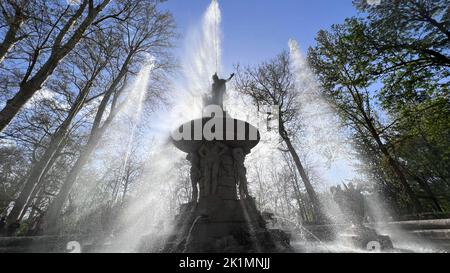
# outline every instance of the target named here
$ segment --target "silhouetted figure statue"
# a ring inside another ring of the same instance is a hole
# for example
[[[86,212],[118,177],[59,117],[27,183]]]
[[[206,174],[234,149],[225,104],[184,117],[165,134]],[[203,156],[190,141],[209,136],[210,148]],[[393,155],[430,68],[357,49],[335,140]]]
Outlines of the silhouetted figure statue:
[[[192,202],[196,203],[198,199],[198,192],[199,190],[197,186],[199,183],[201,175],[200,166],[200,161],[199,156],[195,153],[189,153],[186,158],[186,159],[190,161],[191,165],[190,172],[190,176],[192,188],[192,198],[191,202]]]
[[[214,145],[210,146],[202,145],[198,152],[201,157],[201,170],[204,172],[203,177],[203,184],[205,195],[215,195],[217,190],[219,174],[219,168],[221,165],[222,155],[227,151],[228,147],[220,142]]]
[[[234,148],[232,152],[233,157],[236,171],[237,178],[236,181],[238,183],[239,189],[239,195],[241,199],[245,199],[249,194],[248,193],[247,181],[246,176],[246,169],[244,163],[245,159],[245,155],[243,149],[241,148]]]
[[[220,79],[217,74],[218,73],[215,73],[212,78],[213,79],[212,90],[212,95],[211,104],[219,105],[223,110],[223,97],[226,91],[226,83],[231,80],[234,76],[233,72],[228,79]]]

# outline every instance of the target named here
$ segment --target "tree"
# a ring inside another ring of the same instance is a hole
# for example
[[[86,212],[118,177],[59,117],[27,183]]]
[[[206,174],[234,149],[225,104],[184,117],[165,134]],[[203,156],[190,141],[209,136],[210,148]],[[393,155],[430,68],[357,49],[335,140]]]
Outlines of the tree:
[[[50,22],[50,29],[45,21],[38,25],[38,28],[42,27],[42,23],[48,31],[42,38],[38,40],[32,52],[26,52],[30,55],[28,66],[18,85],[18,90],[11,99],[7,100],[6,104],[0,112],[0,131],[2,131],[10,122],[23,106],[37,91],[41,89],[42,85],[54,71],[62,59],[73,50],[79,41],[83,38],[84,34],[91,24],[93,24],[95,19],[102,20],[112,15],[108,14],[101,18],[97,18],[102,11],[109,4],[110,0],[105,0],[95,5],[93,0],[84,0],[76,10],[72,10],[69,2],[66,9],[61,14],[55,15]],[[44,7],[49,10],[54,10],[53,3],[49,1],[49,6]],[[46,58],[42,65],[38,66],[42,58]],[[42,35],[39,30],[36,35]],[[54,33],[55,30],[60,32]]]
[[[73,73],[72,77],[78,92],[64,120],[51,135],[45,151],[33,165],[29,172],[28,178],[25,182],[20,194],[16,200],[10,213],[8,214],[7,223],[13,223],[21,218],[28,202],[33,197],[32,193],[40,183],[44,175],[48,171],[64,144],[67,139],[73,121],[88,99],[90,93],[94,89],[93,87],[96,83],[97,78],[102,71],[111,60],[112,52],[111,52],[114,47],[114,34],[105,39],[100,33],[95,40],[90,40],[85,43],[86,47],[69,58],[72,71],[80,71],[80,73]],[[64,73],[66,69],[56,74],[62,78],[67,77]],[[63,89],[68,87],[57,84],[56,88]]]
[[[445,116],[449,108],[447,93],[448,85],[449,48],[450,44],[448,28],[449,24],[449,10],[444,1],[384,1],[379,5],[369,5],[364,1],[354,1],[357,7],[369,15],[365,18],[350,18],[340,25],[334,25],[330,32],[321,31],[317,37],[318,45],[310,50],[309,59],[330,97],[357,134],[369,151],[382,153],[383,157],[378,159],[381,168],[384,159],[415,205],[416,210],[422,210],[419,198],[430,200],[437,211],[444,210],[433,189],[442,182],[446,184],[448,164],[446,160],[447,149],[443,148],[448,138],[448,127]],[[431,130],[428,120],[430,113],[439,118],[438,130]],[[379,114],[388,115],[388,121],[380,122]],[[434,138],[440,139],[440,144],[429,140]],[[417,154],[418,143],[421,153]],[[411,143],[415,144],[413,153],[412,149]],[[392,190],[395,191],[395,186],[392,182]],[[414,190],[416,184],[419,188]]]
[[[5,211],[9,211],[8,224],[18,220],[27,219],[31,226],[44,225],[50,217],[47,211],[55,211],[55,207],[61,206],[54,215],[59,216],[66,201],[71,198],[70,190],[77,179],[80,172],[115,117],[119,113],[126,95],[124,91],[129,79],[151,59],[153,64],[152,83],[147,99],[149,103],[158,103],[164,96],[165,74],[172,68],[172,60],[169,51],[174,34],[174,24],[170,13],[159,10],[159,1],[146,0],[142,1],[120,0],[108,5],[84,33],[82,38],[70,52],[59,63],[40,91],[28,101],[12,123],[2,133],[1,138],[19,145],[20,150],[26,151],[26,158],[30,167],[15,179],[9,180],[15,183],[11,189],[8,185]],[[61,3],[49,3],[52,9],[40,15],[46,18],[31,18],[23,26],[22,32],[33,33],[33,28],[42,27],[38,34],[30,36],[16,45],[0,66],[6,73],[0,76],[1,81],[9,91],[15,90],[11,80],[21,80],[29,69],[22,71],[22,67],[15,68],[13,64],[18,60],[32,61],[29,53],[41,47],[35,60],[36,69],[40,68],[46,56],[52,52],[52,48],[45,45],[52,43],[54,37],[46,27],[48,22],[55,21],[54,14],[60,12],[59,17],[69,16],[72,6],[63,7]],[[124,174],[117,181],[124,183],[123,201],[136,173],[136,167],[127,163]],[[43,34],[48,34],[48,39],[41,38]]]
[[[11,201],[13,201],[16,193],[20,191],[21,181],[27,169],[26,162],[26,156],[24,152],[20,149],[14,146],[6,144],[6,146],[4,143],[0,149],[0,160],[2,163],[0,170],[0,211],[6,211]]]
[[[385,74],[392,72],[411,69],[409,73],[422,71],[424,72],[434,70],[431,77],[441,77],[449,74],[444,70],[450,66],[450,56],[448,51],[450,43],[450,10],[448,6],[448,2],[444,0],[423,0],[401,1],[383,1],[378,5],[368,5],[365,0],[355,0],[354,3],[358,9],[369,14],[362,21],[367,24],[366,36],[367,42],[366,47],[375,50],[375,52],[383,61],[378,63],[377,72]]]
[[[402,166],[411,178],[416,181],[425,192],[424,198],[430,198],[437,210],[443,210],[438,202],[447,202],[445,195],[438,199],[434,198],[432,192],[449,192],[445,185],[449,185],[449,131],[448,113],[450,106],[448,94],[450,58],[450,12],[447,1],[428,1],[385,1],[376,6],[365,5],[363,1],[355,1],[356,6],[362,11],[368,13],[368,17],[362,21],[366,25],[365,34],[366,46],[375,57],[374,66],[372,73],[383,85],[378,95],[383,108],[392,118],[392,124],[385,134],[398,155],[404,162]]]
[[[0,8],[3,16],[0,18],[1,25],[6,27],[6,31],[3,40],[0,44],[0,64],[7,54],[10,49],[19,41],[24,39],[28,35],[20,33],[22,24],[25,22],[30,15],[30,12],[34,9],[36,9],[38,5],[31,7],[33,5],[27,1],[22,0],[18,1],[12,0],[8,0],[0,4]]]
[[[373,58],[370,54],[366,54],[366,49],[364,45],[364,26],[356,20],[348,19],[345,25],[333,25],[331,32],[321,31],[316,37],[317,45],[309,50],[308,56],[310,64],[316,73],[326,93],[343,117],[353,128],[358,134],[370,136],[376,147],[384,156],[417,210],[422,210],[422,206],[407,179],[397,159],[389,150],[382,136],[384,129],[382,125],[378,120],[377,113],[373,103],[369,88],[374,79],[371,75],[370,66]]]
[[[173,30],[174,26],[172,17],[169,13],[158,11],[156,3],[152,5],[146,5],[143,3],[136,11],[132,21],[123,23],[119,29],[122,33],[123,43],[121,49],[126,53],[115,73],[111,83],[107,88],[99,105],[89,134],[88,140],[63,183],[60,190],[50,206],[45,217],[44,222],[47,228],[47,232],[52,233],[57,230],[57,224],[59,215],[80,172],[94,150],[103,135],[119,111],[122,104],[118,100],[127,83],[127,78],[133,71],[137,63],[143,65],[146,60],[146,55],[150,54],[158,61],[152,70],[167,69],[170,67],[170,59],[166,51],[171,45],[171,41],[174,36]],[[108,105],[110,110],[106,117],[104,117]],[[158,94],[153,94],[155,99],[158,99]]]
[[[236,88],[237,91],[251,98],[259,110],[261,106],[272,106],[274,105],[279,107],[279,115],[278,132],[287,149],[293,160],[303,182],[310,201],[313,204],[315,219],[320,222],[326,219],[316,192],[313,187],[303,164],[292,142],[293,135],[298,128],[298,94],[290,65],[289,54],[284,51],[275,58],[267,62],[265,62],[255,67],[248,67],[244,69],[237,67]]]

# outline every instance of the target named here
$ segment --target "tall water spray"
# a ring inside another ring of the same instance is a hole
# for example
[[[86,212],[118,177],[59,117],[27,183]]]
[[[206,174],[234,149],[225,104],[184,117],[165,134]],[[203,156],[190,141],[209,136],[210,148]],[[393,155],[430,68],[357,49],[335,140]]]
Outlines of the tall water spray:
[[[221,14],[218,1],[212,0],[202,19],[201,26],[191,29],[186,41],[187,50],[183,62],[183,71],[187,81],[188,91],[194,96],[202,95],[209,91],[209,82],[205,79],[210,79],[213,73],[216,72],[220,73],[221,59],[221,32],[220,30]]]
[[[220,74],[221,68],[221,31],[220,26],[221,18],[221,14],[218,2],[213,0],[205,12],[200,23],[190,28],[185,39],[185,45],[184,54],[182,57],[182,78],[175,83],[175,91],[172,102],[173,106],[170,112],[171,128],[165,128],[167,132],[173,130],[176,125],[200,116],[202,109],[204,95],[210,91],[212,81],[211,76],[216,72]]]
[[[125,170],[129,163],[131,157],[143,157],[147,151],[145,148],[147,142],[146,138],[138,137],[139,130],[143,127],[145,115],[145,103],[148,93],[148,86],[154,65],[153,59],[149,57],[149,60],[140,70],[129,85],[123,90],[118,98],[116,104],[118,111],[115,116],[112,123],[108,126],[104,135],[95,152],[87,164],[83,176],[82,182],[75,186],[81,188],[73,192],[75,205],[84,212],[80,217],[88,219],[86,224],[94,227],[96,220],[88,215],[106,209],[111,209],[106,201],[110,199],[106,197],[96,197],[100,191],[111,195],[110,205],[120,198],[124,199],[127,190],[131,192],[132,188],[124,188]],[[101,179],[99,180],[92,179],[92,169],[94,172],[99,169],[106,170]],[[133,147],[140,146],[144,147],[138,151],[132,151]],[[117,174],[117,177],[107,180],[112,175]],[[115,230],[115,223],[110,223],[113,227],[110,229]],[[102,226],[102,223],[97,223],[98,226]],[[87,202],[91,197],[92,201]],[[117,172],[113,171],[117,167]],[[101,227],[95,227],[97,230]]]
[[[125,151],[122,164],[119,171],[119,179],[123,180],[125,175],[125,170],[128,165],[132,151],[133,146],[137,141],[136,137],[137,129],[140,124],[142,117],[144,105],[144,99],[145,99],[149,81],[151,71],[154,67],[154,62],[150,57],[150,62],[143,67],[139,73],[135,81],[134,86],[131,90],[124,103],[124,110],[119,113],[119,114],[128,116],[129,121],[131,126],[128,132],[129,134],[124,138],[125,142]],[[116,192],[119,190],[117,188]]]
[[[296,80],[296,87],[299,93],[300,117],[301,126],[304,132],[301,138],[302,149],[307,149],[309,163],[317,168],[319,173],[325,174],[321,178],[325,183],[323,186],[327,188],[332,185],[348,181],[361,176],[354,167],[357,162],[356,152],[346,138],[344,130],[341,125],[341,122],[336,112],[326,100],[322,94],[314,74],[310,69],[305,59],[301,53],[298,44],[294,39],[289,41],[290,56],[292,63],[293,72]]]
[[[134,125],[130,130],[125,132],[129,135],[121,140],[130,140],[124,143],[126,149],[121,172],[122,174],[131,154],[131,149],[132,143],[140,142],[144,153],[148,153],[145,157],[145,165],[141,175],[136,182],[131,192],[132,197],[124,207],[118,222],[115,224],[122,231],[114,240],[113,248],[108,251],[139,251],[141,246],[148,250],[157,251],[163,244],[164,235],[170,231],[170,221],[173,217],[174,207],[174,202],[170,199],[173,195],[175,185],[179,177],[174,173],[175,163],[179,158],[170,147],[163,145],[164,141],[160,139],[155,139],[150,135],[142,135],[140,139],[136,139],[136,125]],[[132,121],[135,119],[137,124],[142,116],[143,101],[145,97],[144,92],[131,92],[128,102]],[[151,65],[144,68],[141,72],[145,77],[138,77],[136,80],[135,89],[144,91],[147,85],[152,67]],[[140,245],[145,242],[144,246]]]
[[[189,119],[200,117],[202,108],[202,98],[211,89],[209,80],[213,73],[220,69],[220,45],[221,41],[220,26],[220,10],[217,1],[212,1],[204,14],[200,24],[193,27],[188,34],[185,41],[186,50],[182,59],[182,79],[174,83],[175,89],[171,98],[171,108],[169,112],[160,111],[153,119],[151,131],[146,137],[153,139],[152,145],[143,174],[137,183],[133,196],[122,215],[118,224],[125,227],[121,234],[114,239],[114,251],[138,251],[141,246],[148,250],[157,252],[164,243],[165,236],[171,231],[171,226],[178,201],[172,198],[177,194],[180,177],[179,172],[185,171],[180,164],[184,162],[184,154],[174,149],[167,141],[167,138],[174,127]]]
[[[372,181],[367,174],[360,171],[355,167],[365,163],[358,157],[358,153],[354,148],[350,141],[337,113],[323,95],[314,74],[309,67],[306,60],[301,54],[298,44],[295,40],[290,40],[289,45],[291,61],[296,79],[296,86],[299,92],[301,125],[304,130],[301,140],[302,150],[307,152],[307,160],[315,167],[318,172],[323,174],[320,178],[324,183],[322,189],[326,191],[332,185],[349,182],[364,183],[369,187],[374,186]],[[391,226],[388,228],[383,222],[390,220],[385,216],[389,215],[388,208],[380,196],[375,195],[368,199],[366,208],[376,221],[373,225],[379,233],[389,235],[397,247],[421,252],[428,251],[433,251],[433,245],[408,235],[404,232]],[[333,200],[322,200],[327,213],[336,223],[340,223],[342,212]],[[345,247],[345,239],[340,238],[327,248],[333,248],[333,251],[362,251],[360,250],[351,250]],[[345,230],[337,228],[336,232],[341,235]]]

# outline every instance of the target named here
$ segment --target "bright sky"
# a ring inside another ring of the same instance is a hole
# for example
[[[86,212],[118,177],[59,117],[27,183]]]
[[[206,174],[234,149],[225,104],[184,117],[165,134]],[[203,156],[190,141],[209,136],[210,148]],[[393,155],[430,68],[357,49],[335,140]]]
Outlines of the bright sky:
[[[230,73],[234,64],[239,62],[244,65],[249,64],[255,64],[263,60],[273,57],[282,50],[287,48],[288,38],[293,38],[298,41],[303,52],[310,46],[314,44],[314,39],[318,31],[322,29],[328,29],[332,24],[342,23],[345,18],[357,15],[357,11],[352,5],[352,0],[218,0],[222,14],[223,50],[222,61],[225,75]],[[178,27],[178,32],[184,36],[189,27],[199,21],[211,0],[170,0],[162,5],[173,13]],[[183,42],[183,36],[178,43],[178,51],[180,55]]]

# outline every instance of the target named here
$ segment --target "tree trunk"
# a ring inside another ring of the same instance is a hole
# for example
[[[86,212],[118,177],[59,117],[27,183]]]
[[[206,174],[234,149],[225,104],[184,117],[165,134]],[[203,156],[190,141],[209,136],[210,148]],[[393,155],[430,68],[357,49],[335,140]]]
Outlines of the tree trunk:
[[[87,16],[64,45],[59,44],[78,18],[82,15],[87,2],[85,0],[77,11],[67,22],[61,30],[55,40],[50,57],[31,79],[21,84],[19,90],[12,99],[8,100],[5,106],[0,113],[0,131],[3,131],[27,101],[40,89],[42,85],[53,72],[59,63],[75,46],[81,39],[86,30],[101,10],[108,4],[110,0],[106,0],[96,8],[90,8]]]
[[[81,153],[68,175],[55,199],[50,205],[44,219],[44,225],[48,233],[52,233],[56,232],[58,218],[71,189],[78,177],[79,173],[86,163],[101,137],[113,119],[118,110],[114,108],[120,91],[116,91],[119,87],[120,83],[126,76],[128,71],[128,67],[136,51],[132,49],[123,63],[119,73],[113,81],[106,92],[98,108],[91,130],[89,138],[84,150]],[[113,96],[111,107],[110,114],[101,127],[100,124],[111,96]],[[113,97],[114,91],[116,92]]]
[[[423,211],[423,208],[421,203],[407,181],[406,177],[401,169],[400,164],[395,160],[381,140],[381,139],[371,120],[365,116],[367,126],[368,126],[370,133],[374,139],[382,153],[388,160],[389,164],[396,175],[399,181],[402,185],[413,203],[414,209],[417,213]]]
[[[412,173],[405,169],[406,172],[417,181],[420,186],[427,194],[433,203],[435,207],[439,212],[443,212],[443,210],[439,203],[438,199],[436,197],[427,181],[424,180],[418,176]]]
[[[51,234],[57,232],[57,225],[60,214],[65,202],[69,195],[70,191],[72,187],[76,181],[80,172],[87,162],[90,156],[94,150],[102,136],[105,130],[109,126],[106,124],[97,129],[90,138],[84,149],[81,153],[79,157],[70,171],[61,188],[54,200],[49,207],[44,219],[44,222],[46,233]]]
[[[123,205],[125,202],[125,200],[128,189],[130,177],[130,168],[128,168],[127,173],[125,180],[123,193],[122,198],[121,204]]]
[[[317,221],[321,223],[326,221],[327,218],[323,211],[321,204],[313,187],[307,174],[301,162],[299,157],[288,136],[286,130],[285,132],[284,127],[280,122],[280,134],[284,142],[286,143],[288,150],[292,157],[302,180],[305,186],[306,191],[313,206],[314,213]]]
[[[3,61],[6,56],[8,52],[14,45],[16,43],[20,40],[24,38],[22,37],[17,37],[17,33],[25,19],[20,9],[16,9],[14,17],[12,21],[9,25],[9,28],[5,35],[4,39],[0,45],[0,63]]]
[[[88,83],[80,93],[77,98],[74,104],[71,108],[68,115],[61,125],[54,134],[44,154],[36,164],[34,164],[30,171],[30,174],[23,188],[15,202],[13,207],[7,218],[7,223],[9,224],[13,223],[18,219],[25,207],[31,197],[31,194],[41,180],[45,170],[48,169],[50,163],[56,154],[67,135],[73,119],[80,110],[86,99],[90,89],[91,83]]]
[[[293,175],[292,184],[295,194],[295,198],[299,209],[300,211],[300,217],[302,221],[307,221],[309,220],[303,204],[301,199],[301,195],[300,188],[298,182],[298,177],[297,175],[291,166],[291,165],[286,157],[285,158],[285,159],[289,168]]]

